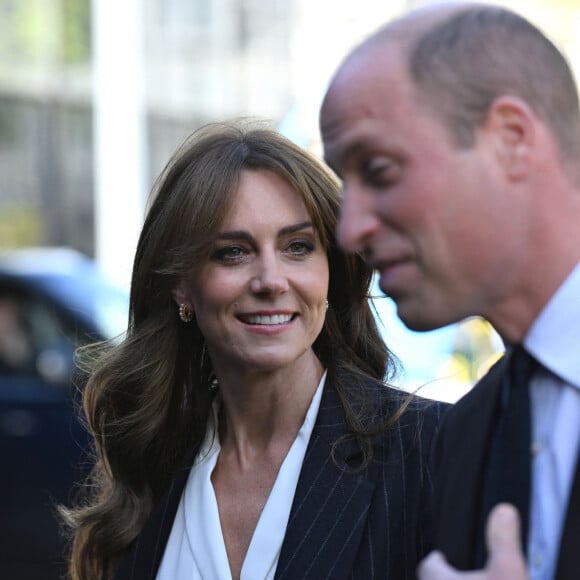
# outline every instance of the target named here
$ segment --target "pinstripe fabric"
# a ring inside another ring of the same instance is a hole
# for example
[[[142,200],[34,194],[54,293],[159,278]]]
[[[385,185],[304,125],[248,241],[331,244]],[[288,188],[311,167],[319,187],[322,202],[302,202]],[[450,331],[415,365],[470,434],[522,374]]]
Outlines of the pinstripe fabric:
[[[158,570],[173,523],[174,517],[190,470],[183,469],[179,471],[167,491],[159,501],[141,533],[132,544],[130,550],[121,562],[113,580],[154,580]]]
[[[430,549],[431,479],[427,463],[430,447],[438,421],[446,405],[415,399],[397,425],[386,435],[376,436],[373,441],[373,461],[362,471],[355,470],[361,459],[361,451],[353,440],[342,440],[347,433],[343,409],[333,388],[327,381],[318,414],[301,471],[276,572],[276,580],[364,579],[405,580],[415,578],[415,569],[419,559]],[[155,578],[188,473],[184,471],[178,474],[168,491],[156,507],[144,529],[120,565],[114,580],[146,580]],[[390,389],[385,398],[385,387],[369,384],[376,396],[376,405],[371,406],[374,415],[382,413],[393,414],[407,395]]]

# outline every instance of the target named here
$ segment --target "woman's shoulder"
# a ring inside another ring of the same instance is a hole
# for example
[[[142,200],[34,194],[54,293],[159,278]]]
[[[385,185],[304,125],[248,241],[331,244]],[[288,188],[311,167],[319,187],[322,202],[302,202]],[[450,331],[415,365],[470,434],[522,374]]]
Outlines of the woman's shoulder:
[[[366,431],[370,433],[398,431],[402,436],[408,433],[422,433],[423,437],[430,438],[434,435],[442,418],[450,407],[448,403],[426,398],[370,377],[343,375],[341,382],[352,410],[359,418],[361,424]]]
[[[369,393],[371,402],[373,407],[391,415],[399,415],[401,419],[406,418],[407,420],[420,417],[437,423],[451,406],[450,404],[445,402],[427,398],[403,389],[375,379],[369,378],[365,380],[365,388]]]
[[[449,403],[424,397],[402,389],[390,386],[385,386],[388,392],[387,399],[390,400],[390,404],[404,410],[403,415],[410,415],[421,416],[432,420],[438,422],[451,406]]]
[[[368,441],[372,448],[373,465],[398,464],[401,470],[413,477],[422,475],[427,464],[432,444],[436,437],[441,419],[450,407],[448,403],[426,398],[371,378],[366,378],[361,382],[355,377],[347,388],[351,393],[364,391],[364,400],[358,400],[359,406],[353,406],[362,431],[370,437]]]

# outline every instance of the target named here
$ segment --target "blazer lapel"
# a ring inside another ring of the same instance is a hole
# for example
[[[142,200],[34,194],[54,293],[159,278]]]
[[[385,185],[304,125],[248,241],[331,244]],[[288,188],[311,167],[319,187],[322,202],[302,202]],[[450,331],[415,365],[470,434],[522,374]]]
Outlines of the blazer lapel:
[[[185,484],[186,484],[190,469],[185,467],[177,473],[166,492],[156,504],[144,527],[121,562],[113,580],[154,580],[161,562]]]
[[[460,569],[468,569],[474,566],[475,548],[480,515],[482,477],[490,438],[495,419],[505,359],[501,359],[471,392],[447,412],[443,420],[433,456],[433,466],[436,474],[435,491],[436,528],[435,539],[436,548],[442,551],[450,562]]]
[[[359,455],[356,446],[348,443],[339,445],[332,454],[333,443],[347,433],[343,409],[332,386],[326,384],[318,415],[301,471],[275,576],[276,580],[302,578],[320,579],[331,577],[335,580],[348,577],[352,570],[365,525],[375,485],[364,477],[364,472],[353,473],[353,460]]]
[[[276,580],[313,579],[331,578],[337,580],[348,577],[353,567],[353,562],[358,551],[375,487],[374,483],[366,479],[363,472],[352,473],[359,455],[356,445],[346,443],[336,447],[332,457],[333,443],[347,433],[343,408],[332,386],[328,382],[324,390],[318,415],[303,463],[275,576]],[[167,492],[157,504],[145,526],[118,569],[115,580],[153,580],[157,573],[181,496],[190,470],[185,468],[177,474]]]

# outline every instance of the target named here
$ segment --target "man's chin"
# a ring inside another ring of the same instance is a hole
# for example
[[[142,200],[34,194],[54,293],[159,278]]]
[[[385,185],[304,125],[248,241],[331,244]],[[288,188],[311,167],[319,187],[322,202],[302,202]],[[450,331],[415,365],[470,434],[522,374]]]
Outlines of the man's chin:
[[[397,314],[400,319],[407,328],[413,331],[420,332],[425,332],[432,331],[447,325],[448,323],[437,317],[430,316],[427,309],[418,304],[411,305],[408,300],[392,297],[396,305]]]

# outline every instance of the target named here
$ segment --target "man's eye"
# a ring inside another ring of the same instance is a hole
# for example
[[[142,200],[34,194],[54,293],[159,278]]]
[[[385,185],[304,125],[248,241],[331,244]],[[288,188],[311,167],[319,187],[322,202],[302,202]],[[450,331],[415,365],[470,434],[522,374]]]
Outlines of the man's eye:
[[[364,177],[367,182],[372,185],[387,185],[394,181],[396,176],[396,167],[394,163],[387,158],[373,158],[367,162],[364,168]]]

